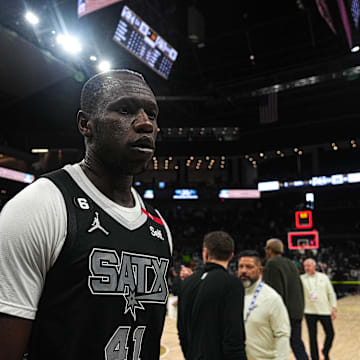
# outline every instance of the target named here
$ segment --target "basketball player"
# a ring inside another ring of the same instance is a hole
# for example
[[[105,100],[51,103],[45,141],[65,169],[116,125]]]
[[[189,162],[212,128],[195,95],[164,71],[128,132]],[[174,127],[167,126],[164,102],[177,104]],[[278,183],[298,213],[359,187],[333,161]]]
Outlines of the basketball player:
[[[143,171],[154,153],[157,130],[158,105],[152,90],[140,74],[127,70],[115,70],[95,75],[84,84],[81,96],[81,109],[78,113],[78,127],[85,140],[85,156],[83,161],[46,175],[27,187],[6,204],[0,216],[0,332],[0,360],[19,360],[26,351],[30,360],[72,360],[76,359],[97,360],[133,359],[152,360],[159,359],[160,347],[168,294],[167,279],[171,250],[171,237],[166,224],[156,209],[146,204],[132,186],[133,176]]]
[[[234,242],[230,235],[222,231],[215,231],[205,235],[203,243],[203,255],[204,267],[187,277],[182,283],[179,295],[178,308],[178,320],[177,324],[181,347],[186,360],[208,360],[233,359],[239,360],[246,359],[245,348],[245,337],[243,319],[243,310],[244,290],[240,280],[227,272],[228,263],[233,258]]]

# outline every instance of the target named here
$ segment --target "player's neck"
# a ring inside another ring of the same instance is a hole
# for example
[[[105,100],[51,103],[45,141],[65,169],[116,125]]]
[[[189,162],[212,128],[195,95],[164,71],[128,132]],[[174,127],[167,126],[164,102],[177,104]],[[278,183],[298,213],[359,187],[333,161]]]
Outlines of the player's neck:
[[[131,192],[131,188],[133,180],[133,176],[123,175],[115,176],[104,169],[97,168],[96,166],[90,166],[85,160],[79,164],[81,168],[85,174],[94,185],[107,197],[116,203],[122,206],[127,207],[132,207],[135,205],[135,201],[133,197]]]

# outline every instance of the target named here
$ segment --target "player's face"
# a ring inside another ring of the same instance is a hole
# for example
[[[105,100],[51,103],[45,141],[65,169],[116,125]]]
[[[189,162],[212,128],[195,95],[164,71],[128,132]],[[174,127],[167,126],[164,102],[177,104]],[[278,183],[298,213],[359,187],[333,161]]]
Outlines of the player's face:
[[[134,175],[142,172],[153,155],[155,150],[155,143],[158,129],[157,120],[159,110],[157,104],[155,97],[149,87],[139,79],[131,78],[131,80],[122,80],[118,82],[118,86],[112,86],[99,104],[100,108],[99,115],[94,121],[94,133],[92,145],[92,149],[98,159],[106,167],[121,174]]]
[[[261,274],[261,266],[258,265],[255,258],[251,257],[242,257],[239,259],[238,268],[238,275],[241,280],[242,280],[244,287],[249,287],[259,279]]]
[[[316,270],[316,266],[315,262],[311,261],[312,260],[308,260],[304,262],[304,271],[308,274],[312,275],[314,274]]]

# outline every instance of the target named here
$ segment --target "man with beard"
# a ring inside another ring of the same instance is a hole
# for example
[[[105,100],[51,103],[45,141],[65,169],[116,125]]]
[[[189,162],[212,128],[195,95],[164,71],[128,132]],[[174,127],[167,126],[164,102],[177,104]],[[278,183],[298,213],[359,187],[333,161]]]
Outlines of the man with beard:
[[[158,127],[157,120],[159,109],[154,95],[142,75],[129,70],[114,70],[96,75],[83,84],[80,108],[77,118],[79,130],[85,141],[85,157],[81,162],[45,175],[27,187],[6,204],[0,217],[0,359],[5,360],[19,360],[27,350],[29,360],[68,360],[79,359],[96,360],[133,359],[152,360],[159,359],[161,334],[163,329],[168,294],[167,279],[172,247],[171,236],[166,224],[157,210],[146,204],[132,186],[134,175],[141,173],[153,156]]]
[[[285,306],[279,294],[269,286],[264,283],[261,276],[262,272],[261,261],[259,255],[256,251],[247,250],[240,253],[238,263],[238,275],[245,287],[244,315],[246,338],[246,352],[248,360],[263,360],[267,359],[288,360],[290,346],[289,342],[290,334],[290,326],[288,314]]]

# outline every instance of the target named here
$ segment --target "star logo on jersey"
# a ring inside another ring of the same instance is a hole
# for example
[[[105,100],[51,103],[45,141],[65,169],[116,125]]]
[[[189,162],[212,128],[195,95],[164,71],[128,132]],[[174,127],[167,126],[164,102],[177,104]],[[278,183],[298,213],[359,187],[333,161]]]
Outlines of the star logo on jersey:
[[[124,297],[126,301],[126,305],[124,313],[128,313],[129,310],[135,322],[136,320],[136,309],[138,309],[145,310],[142,304],[136,299],[136,295],[135,291],[133,291],[129,290],[127,294],[124,295]]]

